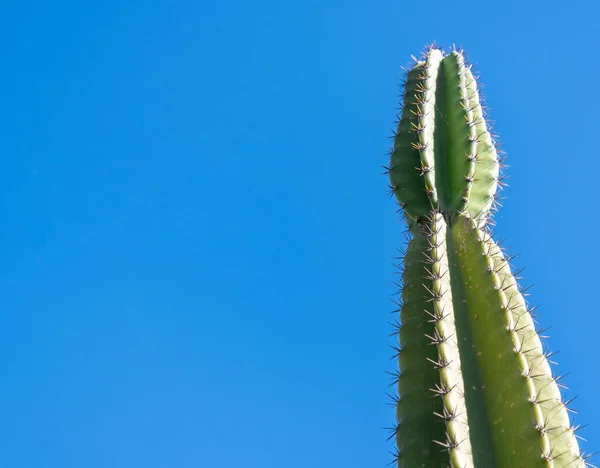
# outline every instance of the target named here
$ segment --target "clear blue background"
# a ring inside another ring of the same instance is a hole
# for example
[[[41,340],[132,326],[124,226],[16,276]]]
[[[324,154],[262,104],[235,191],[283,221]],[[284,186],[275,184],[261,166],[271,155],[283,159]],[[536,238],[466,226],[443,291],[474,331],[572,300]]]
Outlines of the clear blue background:
[[[529,266],[524,275],[544,326],[552,326],[550,343],[574,397],[589,452],[600,448],[600,407],[597,403],[598,271],[597,205],[599,74],[598,2],[590,1],[417,2],[164,0],[43,1],[7,0],[0,9],[0,157],[0,466],[5,468],[382,467],[391,460],[385,428],[393,423],[393,410],[387,406],[390,328],[396,247],[401,247],[403,230],[381,174],[396,109],[401,70],[429,42],[464,45],[481,78],[491,113],[508,155],[510,185],[497,220],[497,236],[506,237],[510,253],[522,252],[515,266]]]

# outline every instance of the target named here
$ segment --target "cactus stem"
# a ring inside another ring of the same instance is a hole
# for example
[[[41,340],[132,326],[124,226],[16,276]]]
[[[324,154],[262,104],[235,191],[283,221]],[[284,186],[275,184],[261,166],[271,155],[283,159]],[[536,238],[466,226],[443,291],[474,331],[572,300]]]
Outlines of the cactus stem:
[[[402,301],[396,303],[401,320],[394,322],[392,336],[398,335],[399,346],[392,346],[401,371],[392,373],[392,385],[397,385],[396,422],[391,438],[396,438],[397,448],[393,461],[401,468],[416,466],[464,468],[575,467],[588,466],[587,457],[579,453],[577,428],[569,423],[570,401],[562,399],[562,377],[551,374],[552,354],[542,344],[546,330],[537,328],[534,309],[525,301],[533,284],[524,288],[519,284],[522,269],[512,272],[510,262],[517,257],[504,255],[502,244],[493,242],[494,214],[502,204],[498,191],[507,186],[503,150],[487,119],[488,111],[479,92],[479,76],[475,75],[461,48],[455,46],[447,56],[432,44],[407,71],[402,95],[403,101],[388,165],[383,167],[390,180],[390,195],[395,195],[407,226],[408,248],[402,252],[404,267],[399,267]]]

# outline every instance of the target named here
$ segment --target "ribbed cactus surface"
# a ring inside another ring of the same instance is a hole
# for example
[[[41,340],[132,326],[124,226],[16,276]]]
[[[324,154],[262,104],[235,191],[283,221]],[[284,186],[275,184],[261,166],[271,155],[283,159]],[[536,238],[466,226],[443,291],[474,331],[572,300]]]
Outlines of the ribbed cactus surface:
[[[499,162],[496,148],[485,120],[476,81],[460,50],[447,53],[431,47],[407,73],[403,108],[395,137],[389,168],[391,187],[403,210],[411,235],[404,258],[397,354],[399,363],[396,438],[398,467],[456,468],[583,467],[587,464],[580,452],[568,413],[522,292],[502,251],[492,238],[487,225],[499,181]]]

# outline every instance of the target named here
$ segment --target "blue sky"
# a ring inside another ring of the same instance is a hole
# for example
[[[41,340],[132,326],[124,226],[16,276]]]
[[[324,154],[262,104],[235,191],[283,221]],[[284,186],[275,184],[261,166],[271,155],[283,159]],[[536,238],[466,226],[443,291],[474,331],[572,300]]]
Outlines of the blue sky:
[[[386,430],[394,418],[385,393],[391,364],[388,334],[395,270],[392,264],[403,230],[381,174],[396,109],[400,70],[427,42],[464,45],[481,78],[495,127],[508,154],[510,181],[496,227],[521,267],[544,326],[551,326],[549,344],[572,391],[589,452],[600,449],[600,408],[593,400],[599,381],[597,370],[596,181],[587,177],[598,172],[597,130],[600,101],[597,22],[600,6],[592,0],[479,2],[431,0],[420,6],[398,2],[170,0],[36,1],[7,1],[0,17],[2,111],[0,115],[0,207],[3,219],[0,238],[0,466],[13,468],[332,467],[381,467],[390,460]]]

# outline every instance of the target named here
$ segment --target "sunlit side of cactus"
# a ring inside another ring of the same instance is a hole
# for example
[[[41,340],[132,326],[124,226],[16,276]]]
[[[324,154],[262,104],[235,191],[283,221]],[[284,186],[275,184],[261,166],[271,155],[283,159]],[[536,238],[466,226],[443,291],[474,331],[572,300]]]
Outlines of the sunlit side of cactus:
[[[488,226],[499,182],[500,161],[480,101],[477,83],[460,50],[454,50],[447,54],[432,46],[408,72],[404,88],[404,100],[388,168],[392,191],[399,202],[409,228],[411,238],[404,255],[397,354],[398,362],[395,439],[397,443],[396,462],[398,467],[457,468],[586,467],[557,382],[522,292],[501,249],[492,239]]]

